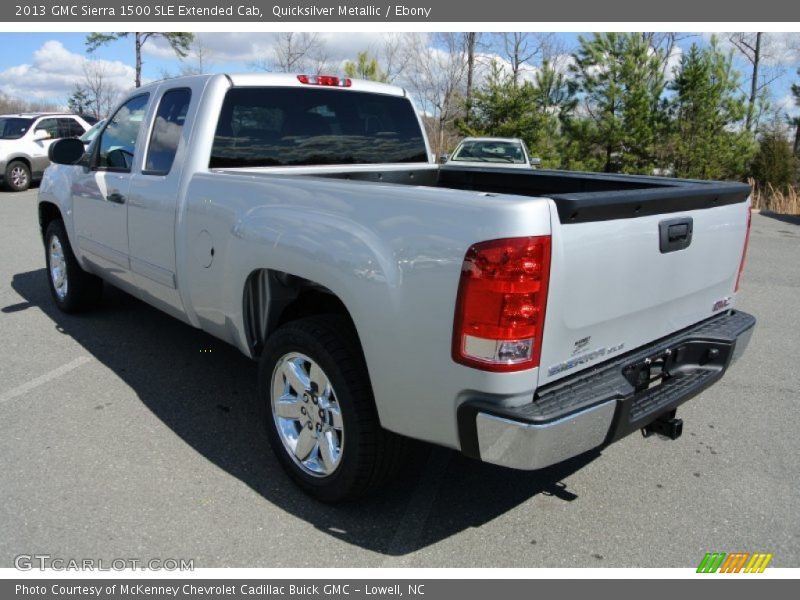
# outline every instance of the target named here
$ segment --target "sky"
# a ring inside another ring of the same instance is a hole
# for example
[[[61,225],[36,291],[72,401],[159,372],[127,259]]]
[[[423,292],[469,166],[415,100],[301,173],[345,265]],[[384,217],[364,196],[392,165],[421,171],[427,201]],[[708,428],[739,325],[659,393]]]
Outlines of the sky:
[[[133,38],[118,41],[100,48],[90,55],[85,52],[85,33],[0,33],[0,91],[11,96],[44,100],[64,105],[75,84],[83,78],[83,63],[87,60],[98,61],[108,78],[121,90],[131,88],[133,80]],[[206,70],[216,72],[234,72],[251,71],[255,62],[272,59],[275,34],[263,32],[204,33],[196,34],[202,41],[208,59]],[[800,33],[785,34],[775,33],[776,57],[766,68],[777,77],[771,86],[774,102],[792,115],[800,112],[793,104],[790,89],[791,83],[800,81],[797,71],[800,66]],[[332,33],[322,33],[331,62],[338,63],[355,58],[358,51],[381,48],[384,34],[376,32]],[[161,79],[166,74],[177,74],[183,66],[165,43],[150,40],[144,47],[143,80]],[[712,35],[704,32],[681,40],[674,59],[678,62],[681,50],[687,49],[692,42],[706,44]],[[577,47],[578,33],[558,33],[558,37],[563,47],[570,51]],[[742,72],[747,71],[747,66],[740,58],[737,65]]]

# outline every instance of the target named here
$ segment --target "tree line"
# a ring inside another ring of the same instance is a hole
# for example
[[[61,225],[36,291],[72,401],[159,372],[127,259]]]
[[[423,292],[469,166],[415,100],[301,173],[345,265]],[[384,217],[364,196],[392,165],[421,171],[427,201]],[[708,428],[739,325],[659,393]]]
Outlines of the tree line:
[[[779,77],[772,62],[767,60],[769,48],[765,33],[731,34],[726,48],[715,36],[706,43],[692,42],[684,52],[676,52],[679,34],[625,33],[600,33],[580,38],[573,52],[555,54],[537,39],[521,53],[522,34],[504,34],[502,51],[483,54],[484,70],[480,83],[470,86],[472,34],[461,34],[462,49],[455,56],[461,85],[430,91],[427,79],[416,91],[427,100],[429,133],[438,150],[448,151],[454,142],[452,134],[521,137],[544,167],[614,173],[658,174],[692,178],[745,180],[751,177],[778,190],[798,184],[798,157],[800,153],[800,118],[791,118],[771,98],[769,85]],[[741,73],[735,66],[735,53],[740,52],[750,69]],[[791,87],[795,103],[800,107],[800,84]],[[520,65],[531,70],[520,74]]]
[[[249,69],[285,72],[334,73],[403,85],[416,97],[435,153],[449,152],[463,135],[521,137],[544,167],[617,173],[657,174],[706,179],[754,179],[777,190],[797,186],[800,149],[800,117],[789,118],[772,97],[771,86],[782,76],[775,33],[734,33],[704,41],[680,33],[599,33],[578,37],[577,47],[567,48],[563,37],[550,33],[396,33],[383,35],[382,42],[346,61],[332,60],[324,33],[284,32],[273,34],[272,53],[246,65]],[[158,38],[167,43],[181,61],[179,73],[162,73],[163,77],[213,71],[213,55],[198,37],[186,32],[93,33],[86,37],[86,49],[91,55],[110,42],[126,38],[133,43],[136,85],[141,84],[142,46]],[[120,92],[108,82],[97,62],[87,61],[84,80],[77,83],[69,102],[71,110],[105,116]],[[800,107],[800,82],[790,90]]]

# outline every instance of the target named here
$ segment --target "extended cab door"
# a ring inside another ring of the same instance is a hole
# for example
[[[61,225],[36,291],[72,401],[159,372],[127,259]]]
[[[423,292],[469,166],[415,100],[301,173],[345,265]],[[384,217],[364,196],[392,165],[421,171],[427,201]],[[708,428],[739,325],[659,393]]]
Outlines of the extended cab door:
[[[131,267],[137,286],[142,292],[142,298],[175,316],[182,318],[183,305],[177,288],[176,265],[176,221],[179,199],[182,195],[182,172],[188,147],[188,136],[191,131],[191,116],[201,93],[200,81],[189,85],[162,85],[153,95],[154,106],[148,119],[150,127],[143,153],[144,158],[140,170],[138,164],[132,177],[128,207],[128,229]]]
[[[132,283],[128,243],[128,195],[136,148],[140,145],[141,127],[147,110],[149,94],[140,94],[130,99],[117,110],[93,144],[88,170],[83,168],[73,179],[72,194],[75,232],[80,252],[109,278],[121,283]]]

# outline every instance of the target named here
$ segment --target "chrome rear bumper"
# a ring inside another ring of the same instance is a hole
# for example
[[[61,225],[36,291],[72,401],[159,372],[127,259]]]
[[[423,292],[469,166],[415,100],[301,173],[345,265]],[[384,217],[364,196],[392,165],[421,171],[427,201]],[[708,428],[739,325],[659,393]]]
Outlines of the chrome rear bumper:
[[[479,400],[465,402],[459,409],[459,426],[463,452],[483,461],[518,469],[533,470],[549,466],[611,443],[649,424],[701,392],[720,379],[730,364],[741,356],[750,340],[756,319],[745,313],[733,311],[713,318],[639,349],[539,390],[531,404],[519,407],[502,407]],[[670,357],[669,374],[657,387],[635,386],[630,381],[629,369],[645,360],[657,361],[665,355]]]

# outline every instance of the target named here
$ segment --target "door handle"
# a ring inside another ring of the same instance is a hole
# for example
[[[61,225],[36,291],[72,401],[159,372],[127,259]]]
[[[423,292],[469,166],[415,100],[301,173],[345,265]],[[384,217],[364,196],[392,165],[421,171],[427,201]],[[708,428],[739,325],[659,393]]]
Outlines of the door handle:
[[[675,242],[684,240],[688,237],[689,229],[689,225],[686,223],[679,224],[675,224],[668,227],[668,242]]]
[[[119,204],[124,204],[126,200],[122,194],[118,192],[112,192],[105,197],[107,201]]]
[[[661,254],[682,250],[686,248],[691,244],[693,232],[693,219],[690,217],[667,219],[659,223],[659,245]]]

